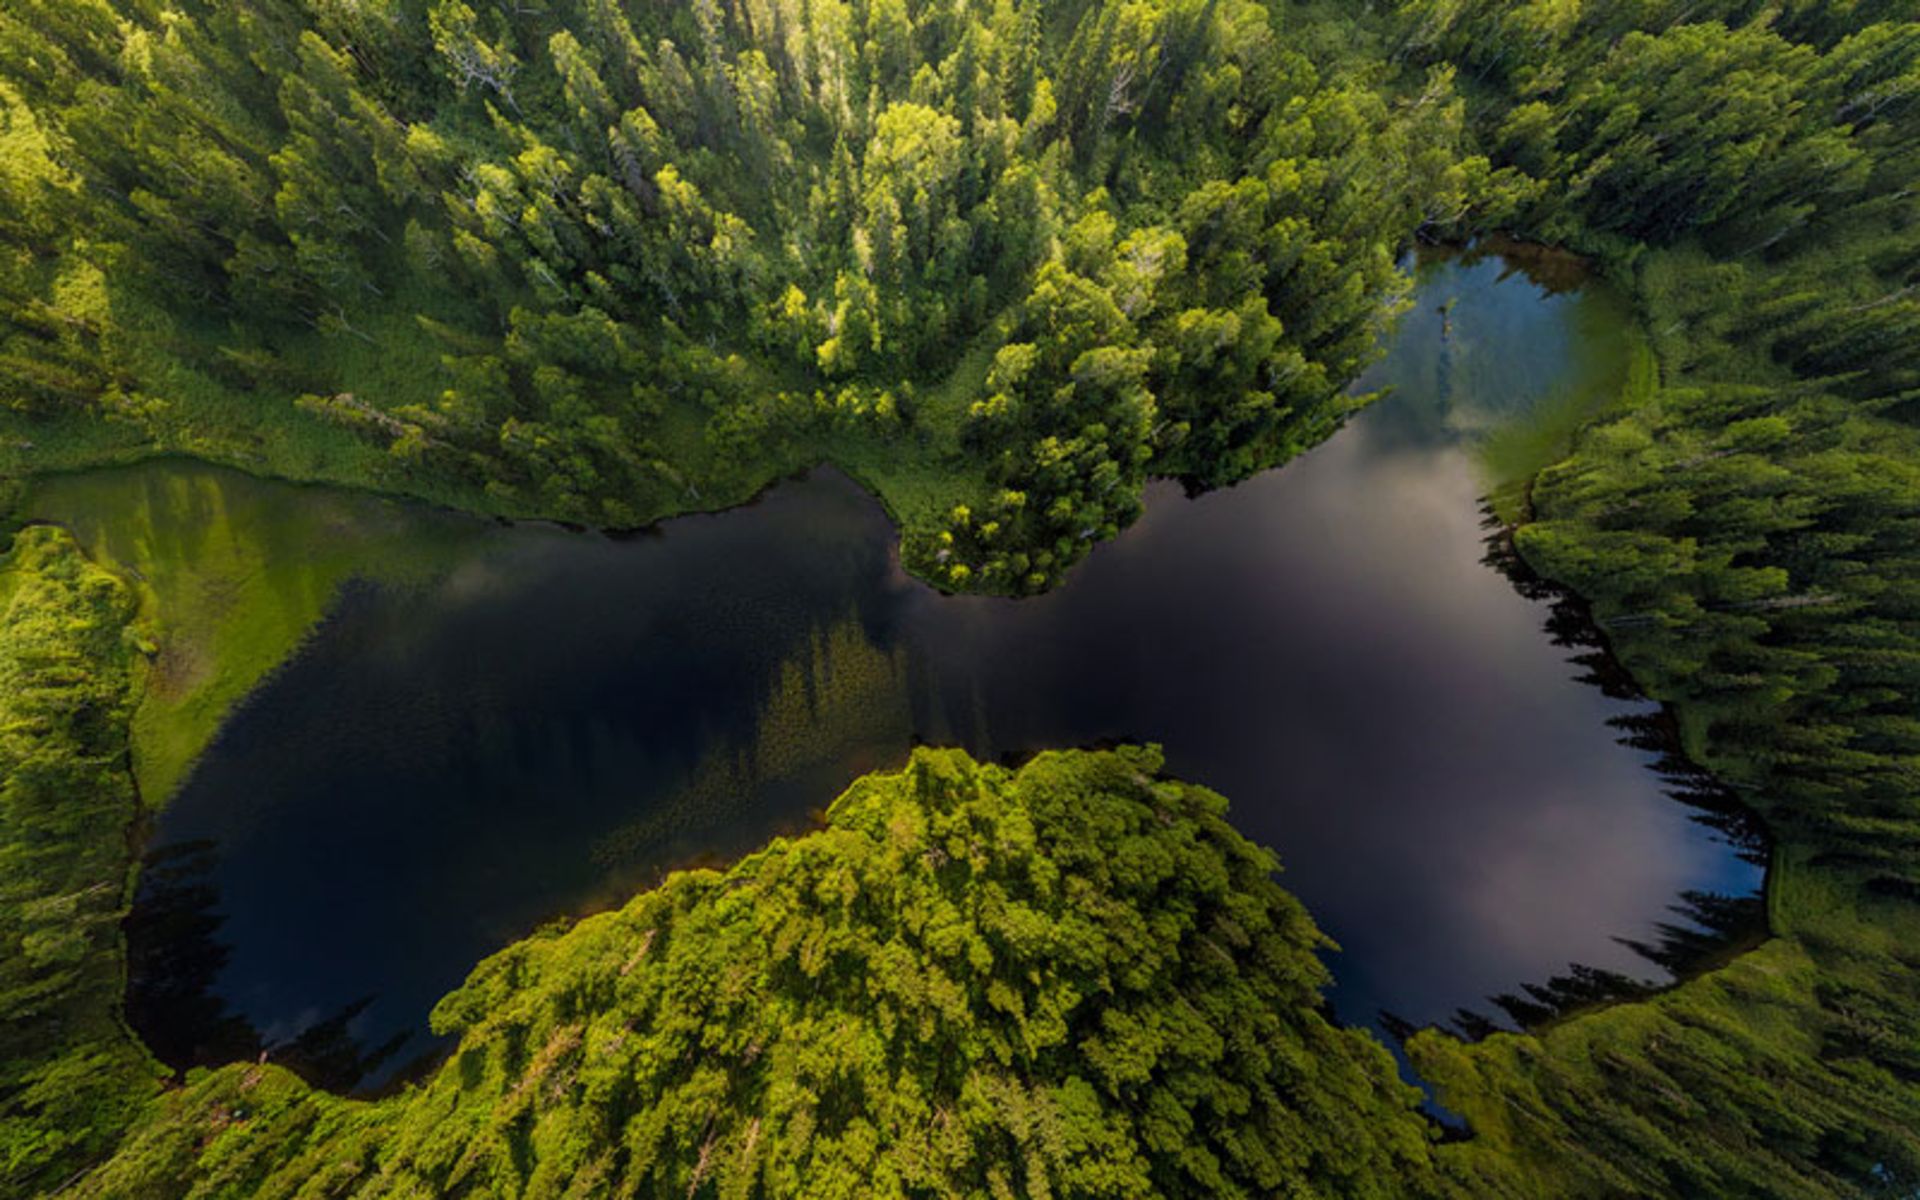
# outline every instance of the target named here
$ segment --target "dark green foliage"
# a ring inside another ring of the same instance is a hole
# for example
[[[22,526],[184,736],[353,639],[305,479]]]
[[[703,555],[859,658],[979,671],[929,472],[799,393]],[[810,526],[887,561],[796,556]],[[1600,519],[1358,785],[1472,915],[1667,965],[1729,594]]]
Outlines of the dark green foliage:
[[[523,1195],[756,1196],[1271,1196],[1311,1180],[1313,1196],[1403,1196],[1429,1182],[1429,1132],[1386,1052],[1366,1035],[1334,1028],[1320,1012],[1323,939],[1298,903],[1272,882],[1273,859],[1230,829],[1220,796],[1161,778],[1155,751],[1046,754],[1017,772],[977,765],[956,751],[919,751],[903,773],[866,777],[833,804],[824,831],[774,844],[725,872],[683,872],[625,907],[497,954],[434,1010],[435,1028],[462,1034],[452,1060],[421,1089],[375,1106],[306,1094],[278,1071],[234,1066],[189,1089],[80,1194],[167,1196]]]
[[[1662,391],[1654,403],[1586,435],[1579,458],[1546,474],[1535,488],[1535,504],[1545,519],[1521,530],[1521,545],[1532,561],[1597,599],[1596,613],[1638,678],[1684,707],[1696,752],[1723,774],[1752,789],[1792,794],[1772,820],[1820,844],[1883,860],[1888,871],[1912,872],[1920,858],[1920,811],[1910,782],[1920,761],[1920,729],[1910,719],[1920,657],[1920,557],[1920,434],[1827,397],[1796,395],[1796,389],[1726,385]]]
[[[1675,705],[1688,755],[1736,789],[1775,835],[1766,945],[1667,995],[1562,1021],[1533,1036],[1496,1035],[1470,1048],[1424,1033],[1409,1052],[1478,1136],[1444,1151],[1478,1195],[1911,1196],[1920,1181],[1920,1082],[1910,1049],[1920,1038],[1920,962],[1913,957],[1920,836],[1920,732],[1912,705],[1920,652],[1920,443],[1913,428],[1920,198],[1913,189],[1920,30],[1911,4],[1425,4],[1406,5],[1405,54],[1453,56],[1487,88],[1473,119],[1496,157],[1547,185],[1511,214],[1518,225],[1595,248],[1636,284],[1662,368],[1535,481],[1517,544],[1531,565],[1584,595],[1622,663],[1651,694]]]

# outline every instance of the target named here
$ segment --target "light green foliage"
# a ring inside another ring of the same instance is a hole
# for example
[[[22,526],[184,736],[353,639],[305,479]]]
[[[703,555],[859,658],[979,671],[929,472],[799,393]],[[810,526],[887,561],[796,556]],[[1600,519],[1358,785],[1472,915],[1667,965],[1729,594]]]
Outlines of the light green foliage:
[[[1320,441],[1354,405],[1342,389],[1373,352],[1388,302],[1405,286],[1394,263],[1418,229],[1455,229],[1492,182],[1485,160],[1456,155],[1463,110],[1442,70],[1402,103],[1340,57],[1290,47],[1286,9],[1245,0],[804,4],[777,0],[646,7],[574,0],[521,7],[417,2],[354,6],[184,3],[164,12],[126,0],[36,1],[0,18],[0,87],[27,139],[59,146],[61,204],[34,202],[28,292],[0,292],[0,316],[24,329],[27,365],[7,382],[21,440],[53,447],[12,464],[27,470],[97,458],[90,430],[111,412],[129,440],[297,476],[377,485],[488,508],[622,526],[739,499],[792,467],[830,457],[876,488],[904,527],[906,565],[945,586],[1016,592],[1041,587],[1134,518],[1148,471],[1230,483]],[[998,396],[978,368],[1010,343],[1035,345],[1043,358],[1008,420],[967,419]],[[112,316],[64,326],[34,286],[83,271],[101,282]],[[1011,489],[1029,497],[985,539],[943,526],[942,514]]]
[[[0,1193],[12,1195],[51,1187],[106,1150],[155,1088],[158,1073],[118,1022],[123,953],[118,922],[125,904],[125,831],[138,807],[124,763],[132,690],[126,634],[134,605],[125,586],[83,558],[69,535],[35,526],[18,533],[0,564]]]
[[[1230,829],[1220,796],[1161,777],[1155,751],[1045,754],[1017,772],[978,765],[956,751],[919,751],[902,773],[866,777],[834,802],[823,831],[774,844],[726,871],[683,872],[619,910],[516,945],[486,961],[434,1010],[435,1028],[461,1034],[458,1050],[432,1081],[391,1101],[365,1106],[307,1094],[278,1070],[236,1065],[189,1087],[77,1195],[244,1196],[1174,1196],[1403,1196],[1429,1182],[1428,1128],[1385,1051],[1365,1034],[1335,1029],[1320,1012],[1325,937],[1271,878],[1273,859]]]

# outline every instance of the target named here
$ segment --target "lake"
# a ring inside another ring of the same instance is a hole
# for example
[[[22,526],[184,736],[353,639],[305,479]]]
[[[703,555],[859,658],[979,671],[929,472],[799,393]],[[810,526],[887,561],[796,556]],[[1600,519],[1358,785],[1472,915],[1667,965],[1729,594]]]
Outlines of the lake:
[[[1285,882],[1344,949],[1331,957],[1334,1011],[1351,1023],[1441,1021],[1579,963],[1658,980],[1667,976],[1618,939],[1654,940],[1684,894],[1753,895],[1760,868],[1668,793],[1676,785],[1618,723],[1656,710],[1587,682],[1578,610],[1503,566],[1483,508],[1482,439],[1596,402],[1622,381],[1631,319],[1617,300],[1552,262],[1457,257],[1428,263],[1386,359],[1362,385],[1396,388],[1320,449],[1238,487],[1189,500],[1171,483],[1152,486],[1143,519],[1044,598],[946,597],[900,573],[888,519],[855,483],[824,468],[743,508],[621,537],[421,513],[439,557],[422,579],[348,582],[297,654],[238,706],[151,832],[149,864],[130,920],[130,1020],[163,1059],[178,1066],[250,1056],[264,1046],[328,1087],[374,1086],[432,1048],[426,1013],[481,958],[546,921],[614,905],[673,865],[726,860],[807,823],[860,772],[898,765],[915,741],[962,745],[984,759],[1128,739],[1163,743],[1170,771],[1226,793],[1239,829],[1280,852]],[[156,475],[232,510],[328,495],[176,462],[81,478],[58,486],[157,490]],[[191,523],[161,502],[149,521]]]

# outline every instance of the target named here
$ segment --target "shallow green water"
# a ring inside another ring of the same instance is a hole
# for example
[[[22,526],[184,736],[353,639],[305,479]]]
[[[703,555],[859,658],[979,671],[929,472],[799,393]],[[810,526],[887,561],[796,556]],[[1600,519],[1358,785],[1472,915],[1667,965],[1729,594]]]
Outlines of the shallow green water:
[[[140,588],[153,637],[145,699],[135,722],[136,761],[143,793],[155,804],[169,796],[235,703],[292,654],[352,577],[398,584],[434,579],[501,532],[489,523],[355,492],[289,485],[184,460],[161,460],[134,467],[45,478],[36,482],[26,508],[32,518],[58,521],[73,529],[94,558],[122,566]]]

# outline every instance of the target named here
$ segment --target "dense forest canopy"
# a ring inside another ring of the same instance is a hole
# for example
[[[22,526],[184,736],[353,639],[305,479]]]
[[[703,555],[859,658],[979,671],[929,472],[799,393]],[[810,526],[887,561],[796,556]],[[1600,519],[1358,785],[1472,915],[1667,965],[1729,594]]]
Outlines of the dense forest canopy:
[[[947,588],[1036,590],[1133,517],[1148,473],[1223,485],[1312,446],[1363,400],[1345,394],[1405,286],[1397,261],[1412,239],[1502,230],[1579,248],[1636,297],[1652,349],[1623,395],[1526,489],[1513,542],[1533,566],[1584,596],[1625,667],[1677,715],[1689,756],[1737,791],[1774,833],[1766,944],[1666,993],[1471,1041],[1425,1030],[1406,1048],[1468,1136],[1442,1138],[1412,1106],[1377,1045],[1318,1016],[1316,935],[1203,793],[1158,779],[1142,752],[1044,759],[1018,776],[934,754],[846,796],[825,832],[501,953],[439,1011],[464,1048],[429,1084],[377,1105],[337,1100],[270,1066],[234,1065],[171,1092],[115,1019],[130,816],[125,717],[144,676],[133,593],[55,530],[21,531],[0,568],[0,1018],[0,1167],[29,1194],[71,1183],[98,1195],[791,1193],[796,1173],[911,1194],[1911,1197],[1920,1184],[1920,731],[1912,707],[1920,670],[1920,4],[1912,0],[1411,0],[1362,6],[1221,0],[855,0],[196,3],[184,0],[8,0],[0,20],[0,472],[19,475],[173,449],[263,470],[613,525],[736,500],[790,467],[830,458],[876,489],[902,524],[907,564]]]
[[[1417,229],[1456,229],[1487,164],[1455,153],[1463,110],[1439,69],[1414,96],[1391,95],[1364,70],[1328,69],[1289,44],[1283,12],[1246,0],[1066,5],[872,2],[180,4],[61,0],[18,4],[0,18],[0,71],[19,137],[41,157],[7,175],[14,261],[1,291],[9,404],[36,415],[92,408],[163,432],[181,404],[252,408],[248,424],[284,425],[304,415],[340,424],[391,452],[381,479],[445,475],[485,487],[499,507],[626,526],[824,454],[867,472],[907,523],[907,561],[941,585],[1033,591],[1134,517],[1148,471],[1222,484],[1279,462],[1328,435],[1356,402],[1344,395],[1405,283],[1395,263]]]

